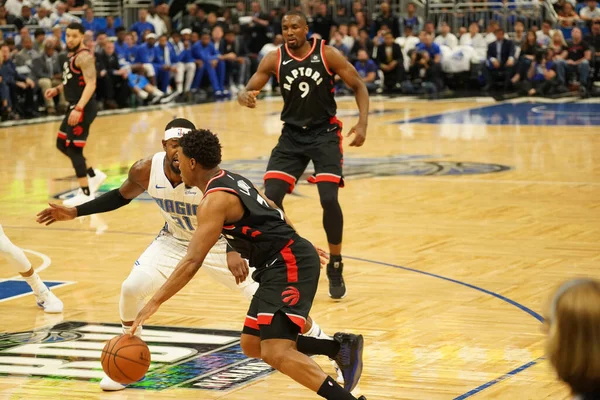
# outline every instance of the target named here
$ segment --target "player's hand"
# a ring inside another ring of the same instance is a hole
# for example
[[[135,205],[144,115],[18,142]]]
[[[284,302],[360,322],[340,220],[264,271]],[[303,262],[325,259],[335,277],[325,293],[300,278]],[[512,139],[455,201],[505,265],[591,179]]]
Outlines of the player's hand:
[[[151,299],[138,314],[131,328],[130,335],[134,335],[136,330],[138,326],[142,325],[147,320],[154,314],[158,311],[160,305],[155,302]]]
[[[326,266],[329,261],[330,258],[328,253],[324,250],[319,247],[313,245],[315,248],[319,256],[320,260],[321,267],[322,267]]]
[[[260,92],[261,91],[253,90],[255,91],[250,91],[242,90],[238,95],[238,103],[243,106],[245,106],[249,108],[255,108],[256,106],[256,97]]]
[[[70,114],[68,120],[68,124],[71,126],[75,126],[80,122],[82,114],[81,112],[74,109],[70,112]]]
[[[354,147],[361,147],[364,143],[366,139],[366,134],[367,126],[364,124],[360,124],[360,123],[352,127],[350,131],[348,132],[347,137],[349,137],[353,134],[355,135],[354,139],[352,141],[349,146]]]
[[[54,88],[50,88],[45,91],[44,96],[47,100],[48,99],[55,97],[58,93],[58,89]]]
[[[228,267],[232,274],[236,280],[236,285],[245,281],[249,274],[249,268],[248,264],[246,260],[242,258],[240,254],[236,252],[228,252],[227,255],[227,261]]]
[[[49,203],[49,207],[38,213],[37,216],[36,221],[41,224],[50,225],[55,222],[59,221],[63,221],[72,220],[77,217],[77,209],[74,207],[67,207],[60,205]]]

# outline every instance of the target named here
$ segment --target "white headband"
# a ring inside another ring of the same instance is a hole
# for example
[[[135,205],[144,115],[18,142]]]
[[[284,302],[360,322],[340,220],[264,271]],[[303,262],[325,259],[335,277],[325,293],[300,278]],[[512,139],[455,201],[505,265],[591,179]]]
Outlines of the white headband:
[[[165,131],[164,141],[165,140],[167,140],[175,138],[181,138],[184,134],[188,133],[193,130],[189,128],[180,128],[174,127]]]

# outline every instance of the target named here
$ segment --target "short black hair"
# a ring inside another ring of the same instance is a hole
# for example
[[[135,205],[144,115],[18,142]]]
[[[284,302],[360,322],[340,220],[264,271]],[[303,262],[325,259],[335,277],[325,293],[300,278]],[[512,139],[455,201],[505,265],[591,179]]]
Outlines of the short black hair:
[[[217,167],[221,162],[221,145],[217,136],[209,130],[203,129],[198,129],[183,135],[181,139],[179,139],[179,144],[185,157],[192,158],[205,169],[211,169]]]
[[[196,130],[196,128],[194,124],[190,121],[184,118],[175,118],[166,125],[165,130],[166,132],[168,129],[175,128],[184,128],[189,129]]]
[[[37,28],[34,32],[34,37],[45,36],[45,32],[44,29],[40,28]]]
[[[77,30],[82,34],[86,33],[85,32],[85,29],[83,25],[81,23],[75,22],[71,22],[67,27],[67,29]]]
[[[121,26],[120,26],[116,28],[115,29],[115,33],[117,34],[123,31],[126,31],[125,27]]]
[[[304,22],[306,25],[308,22],[306,15],[303,12],[295,10],[291,10],[285,13],[284,17],[289,16],[297,16],[301,18]]]

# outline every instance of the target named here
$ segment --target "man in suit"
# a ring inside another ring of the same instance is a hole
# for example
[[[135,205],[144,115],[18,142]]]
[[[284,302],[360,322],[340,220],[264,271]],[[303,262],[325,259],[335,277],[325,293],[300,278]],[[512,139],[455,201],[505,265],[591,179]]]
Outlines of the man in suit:
[[[496,41],[488,44],[486,65],[483,72],[484,72],[486,84],[483,90],[489,90],[493,83],[502,79],[504,89],[507,89],[511,78],[514,73],[515,60],[514,58],[515,50],[514,43],[510,40],[506,40],[504,31],[501,27],[495,30]]]
[[[31,70],[32,60],[40,55],[34,48],[33,41],[30,37],[24,37],[22,43],[22,49],[16,54],[15,59],[15,64],[19,73],[20,73],[26,76],[31,77]]]
[[[38,57],[33,59],[32,64],[32,78],[44,94],[47,89],[57,86],[62,83],[62,67],[59,61],[58,55],[55,51],[55,44],[53,38],[47,38],[44,43],[44,53]],[[66,111],[68,105],[65,98],[63,91],[60,91],[58,96],[59,102],[59,110],[61,113]],[[56,115],[55,101],[51,98],[45,100],[48,115]]]
[[[108,41],[104,45],[103,51],[99,54],[97,59],[99,84],[97,86],[98,97],[104,100],[106,108],[113,109],[126,106],[129,94],[128,77],[128,69],[120,65],[119,58],[115,50],[115,46],[114,42]]]
[[[377,63],[384,74],[384,85],[386,90],[400,89],[400,84],[404,79],[405,74],[403,56],[400,46],[394,41],[394,35],[390,32],[386,32],[384,38],[384,43],[377,47],[377,55],[376,59]]]

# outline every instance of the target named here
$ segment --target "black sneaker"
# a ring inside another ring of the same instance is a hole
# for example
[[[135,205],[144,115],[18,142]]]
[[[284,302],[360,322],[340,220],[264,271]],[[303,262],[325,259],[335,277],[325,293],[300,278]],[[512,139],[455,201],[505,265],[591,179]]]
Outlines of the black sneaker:
[[[346,289],[344,281],[342,274],[343,272],[343,262],[339,261],[334,262],[330,262],[327,266],[327,276],[329,280],[329,296],[334,299],[342,299],[346,294]]]
[[[361,396],[357,399],[360,400],[367,400],[365,396],[363,396],[365,395]]]
[[[362,373],[363,365],[362,357],[364,341],[362,335],[358,335],[339,332],[334,334],[334,338],[340,345],[340,349],[335,358],[335,360],[342,372],[344,379],[344,389],[350,392],[356,387],[360,379]]]

